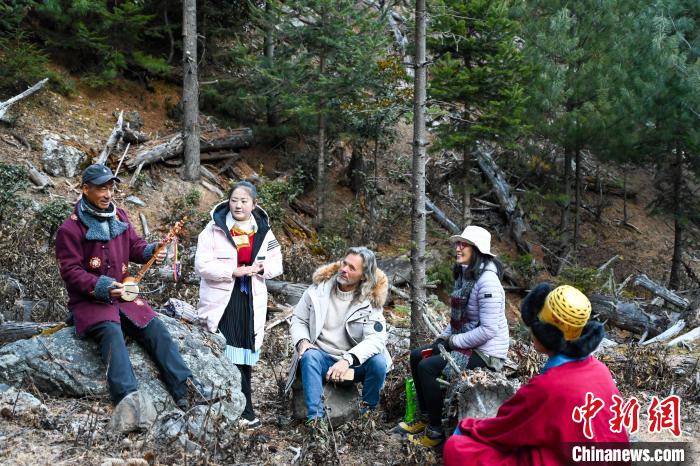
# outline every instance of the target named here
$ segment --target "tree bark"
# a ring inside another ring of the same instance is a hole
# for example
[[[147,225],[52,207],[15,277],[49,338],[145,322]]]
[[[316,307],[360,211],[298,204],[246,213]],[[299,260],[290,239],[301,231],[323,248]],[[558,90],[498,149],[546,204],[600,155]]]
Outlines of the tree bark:
[[[264,41],[264,49],[265,63],[268,68],[272,68],[274,61],[274,50],[275,46],[274,41],[274,30],[275,22],[272,13],[272,9],[269,1],[266,1],[265,6],[265,19],[266,23]],[[267,125],[270,127],[276,127],[278,123],[277,103],[275,94],[272,94],[267,97],[266,104],[266,109]]]
[[[411,263],[411,331],[410,341],[411,347],[416,347],[422,338],[423,320],[423,315],[426,303],[425,278],[426,270],[425,259],[426,236],[425,181],[426,149],[427,144],[425,119],[427,67],[426,56],[426,0],[416,0],[415,9],[414,107],[412,178],[413,189],[412,204]]]
[[[615,326],[619,328],[642,334],[647,331],[650,336],[655,336],[666,330],[661,319],[655,316],[646,314],[633,302],[618,301],[616,298],[602,295],[589,295],[593,314],[597,314],[600,320],[607,320]]]
[[[472,217],[470,209],[471,200],[470,193],[470,185],[469,181],[471,165],[471,157],[469,152],[465,146],[463,153],[463,171],[462,190],[463,188],[462,197],[462,227],[465,227],[471,224]]]
[[[564,147],[564,171],[563,175],[564,193],[565,198],[561,216],[560,229],[562,239],[565,243],[568,236],[569,216],[569,212],[571,201],[571,184],[570,180],[571,176],[571,165],[572,155],[569,147]]]
[[[326,128],[325,107],[325,99],[321,99],[319,106],[318,147],[317,172],[317,207],[316,228],[319,232],[323,230],[325,219],[325,195],[326,191],[325,168],[325,132]],[[321,77],[325,72],[325,55],[321,51],[319,63],[319,71]]]
[[[662,298],[666,301],[684,310],[690,306],[690,302],[686,299],[681,297],[653,281],[645,274],[641,274],[634,279],[634,284],[642,287],[652,292],[653,294]]]
[[[573,245],[574,252],[577,249],[580,230],[580,220],[581,198],[581,151],[577,144],[575,151],[575,161],[576,165],[575,170],[575,183],[574,181],[575,189],[575,197],[574,220]]]
[[[187,180],[195,180],[199,178],[200,154],[199,127],[198,118],[199,114],[198,101],[199,88],[198,79],[197,46],[197,11],[196,0],[183,0],[183,43],[184,47],[183,62],[183,95],[182,99],[183,105],[183,126],[184,160],[183,178]]]
[[[674,243],[669,282],[669,288],[674,289],[678,289],[680,285],[680,280],[682,253],[683,224],[681,218],[683,213],[681,197],[681,192],[683,184],[682,155],[682,151],[679,144],[676,141],[675,150],[675,157],[674,162],[671,166],[673,185],[673,198],[675,211],[674,214]]]

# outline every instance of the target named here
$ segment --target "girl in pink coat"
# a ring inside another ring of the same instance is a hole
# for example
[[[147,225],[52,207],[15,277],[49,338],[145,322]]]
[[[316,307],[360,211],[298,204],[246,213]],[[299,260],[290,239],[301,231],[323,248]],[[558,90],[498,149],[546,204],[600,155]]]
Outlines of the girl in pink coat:
[[[242,426],[250,428],[259,427],[260,421],[255,416],[251,396],[251,378],[252,366],[259,360],[267,309],[267,294],[266,281],[283,273],[281,248],[270,228],[268,215],[257,203],[257,191],[254,185],[244,180],[235,184],[230,192],[228,201],[216,205],[211,212],[211,220],[199,236],[194,268],[201,277],[198,312],[211,332],[221,332],[226,339],[225,355],[240,369],[242,391],[246,398],[246,406],[242,415]]]

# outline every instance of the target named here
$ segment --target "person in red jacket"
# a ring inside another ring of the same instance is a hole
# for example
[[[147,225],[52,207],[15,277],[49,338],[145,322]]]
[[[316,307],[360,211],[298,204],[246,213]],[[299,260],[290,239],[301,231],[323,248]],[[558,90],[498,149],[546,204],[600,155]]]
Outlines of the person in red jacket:
[[[530,329],[535,349],[550,356],[542,370],[500,407],[496,417],[485,419],[464,418],[445,445],[443,455],[444,465],[553,465],[572,464],[572,446],[577,445],[605,442],[615,443],[617,447],[627,446],[630,441],[624,428],[618,433],[612,431],[609,423],[613,416],[611,409],[613,395],[620,396],[608,368],[591,354],[605,336],[602,323],[589,320],[591,309],[590,301],[579,290],[566,285],[555,288],[548,284],[540,284],[529,293],[521,304],[522,319]]]

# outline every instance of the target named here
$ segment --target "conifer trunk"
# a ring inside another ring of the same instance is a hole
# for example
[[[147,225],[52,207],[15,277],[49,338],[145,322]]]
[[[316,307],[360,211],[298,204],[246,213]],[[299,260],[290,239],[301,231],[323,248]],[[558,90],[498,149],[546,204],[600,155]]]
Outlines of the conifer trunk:
[[[270,2],[268,1],[265,5],[265,16],[267,23],[265,28],[264,49],[265,63],[268,68],[272,68],[274,61],[274,24],[272,19]],[[270,127],[276,127],[278,124],[278,115],[276,110],[277,104],[275,95],[268,95],[266,102],[266,109],[267,125]]]
[[[578,246],[579,235],[580,231],[580,218],[581,196],[581,176],[580,149],[577,144],[575,151],[575,161],[576,165],[575,170],[575,198],[574,221],[573,244],[573,249],[576,250]]]
[[[197,31],[196,0],[183,0],[183,69],[184,73],[182,98],[184,115],[183,120],[184,158],[183,178],[187,180],[194,180],[199,178],[200,156],[198,113],[198,95],[199,91],[197,55]]]
[[[465,227],[471,224],[472,220],[470,207],[471,201],[469,180],[471,167],[471,155],[466,146],[463,150],[463,176],[462,187],[463,191],[462,196],[462,227]]]
[[[675,158],[671,168],[673,183],[673,197],[675,210],[674,215],[674,246],[669,281],[669,289],[678,289],[680,285],[680,271],[682,255],[682,241],[683,229],[681,199],[681,191],[683,183],[682,156],[682,151],[678,142],[675,143]]]
[[[410,341],[411,347],[416,347],[421,339],[421,330],[423,326],[423,307],[426,301],[425,284],[425,254],[426,232],[425,183],[426,145],[427,147],[425,118],[427,69],[426,56],[426,0],[416,0],[415,9],[415,53],[414,64],[415,68],[414,85],[414,115],[412,181],[413,186],[411,260],[411,332]]]
[[[323,228],[325,220],[324,215],[326,186],[325,177],[325,132],[326,128],[325,107],[325,99],[321,99],[320,104],[318,135],[318,149],[317,172],[317,206],[316,229],[320,232]],[[321,51],[319,63],[319,70],[320,76],[323,76],[325,69],[325,55]]]
[[[564,197],[565,197],[564,204],[562,208],[560,227],[561,236],[564,243],[566,243],[568,236],[569,212],[571,201],[571,169],[572,153],[570,147],[564,147],[564,166],[563,175]]]

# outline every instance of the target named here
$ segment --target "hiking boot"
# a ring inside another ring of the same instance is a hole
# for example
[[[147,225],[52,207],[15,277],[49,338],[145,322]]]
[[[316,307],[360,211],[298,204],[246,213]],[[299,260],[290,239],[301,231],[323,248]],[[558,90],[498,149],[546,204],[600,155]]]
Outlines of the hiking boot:
[[[427,422],[425,422],[425,419],[419,417],[415,417],[412,421],[408,422],[401,422],[391,430],[391,433],[398,434],[403,436],[411,434],[418,434],[423,432],[427,426]]]
[[[412,444],[430,448],[434,448],[440,446],[445,440],[444,430],[440,427],[427,426],[422,435],[414,434],[408,435],[408,439]]]

